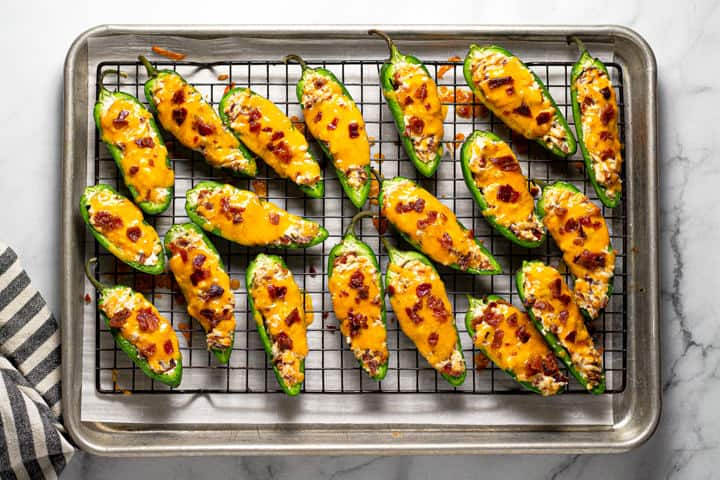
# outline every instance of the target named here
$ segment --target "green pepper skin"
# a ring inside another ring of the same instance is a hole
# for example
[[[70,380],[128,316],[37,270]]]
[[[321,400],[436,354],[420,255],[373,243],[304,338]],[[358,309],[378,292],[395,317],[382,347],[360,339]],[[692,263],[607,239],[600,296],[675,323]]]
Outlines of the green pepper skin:
[[[592,158],[587,149],[584,139],[582,127],[582,114],[578,97],[578,92],[575,84],[577,79],[586,69],[594,67],[604,72],[609,78],[609,74],[605,65],[598,59],[591,56],[587,50],[583,48],[581,55],[573,67],[570,80],[571,88],[571,96],[572,108],[577,138],[584,160],[585,168],[588,173],[591,183],[602,204],[609,208],[616,208],[621,201],[622,191],[617,192],[614,196],[609,196],[605,187],[598,182],[592,164]]]
[[[344,191],[355,207],[360,208],[366,203],[370,190],[371,183],[370,178],[370,166],[366,165],[364,169],[368,179],[362,187],[355,189],[348,184],[347,176],[341,169],[335,168],[338,179]],[[302,107],[302,98],[306,75],[310,75],[314,73],[322,76],[339,86],[347,100],[356,108],[355,102],[343,83],[340,82],[332,72],[323,68],[312,69],[310,68],[303,68],[302,75],[296,86],[296,95]],[[326,156],[335,164],[334,158],[328,146],[325,142],[316,139],[321,148]]]
[[[179,74],[172,70],[162,70],[158,71],[147,72],[151,75],[144,85],[144,92],[152,111],[157,112],[157,106],[154,100],[152,93],[156,82],[162,81],[163,77],[170,75],[176,75],[186,84],[191,88],[196,91],[198,90],[190,84]],[[224,168],[220,169],[228,171],[231,175],[253,177],[257,174],[257,166],[254,157],[241,141],[237,148],[248,161],[248,168],[242,171]],[[192,149],[192,146],[184,145],[188,148]],[[153,72],[156,74],[153,77]],[[218,168],[214,166],[212,168]]]
[[[172,199],[174,190],[173,186],[166,188],[167,195],[165,201],[161,203],[154,203],[150,201],[138,201],[139,196],[139,192],[127,182],[128,173],[123,168],[121,163],[124,155],[121,150],[106,139],[102,128],[101,117],[105,105],[108,105],[117,100],[125,100],[136,104],[143,110],[147,111],[144,105],[135,97],[123,92],[112,92],[101,85],[99,95],[93,110],[93,117],[97,128],[100,133],[101,137],[117,166],[123,178],[123,182],[130,192],[134,201],[145,214],[154,215],[161,213],[167,209]],[[151,114],[149,121],[150,127],[155,135],[154,141],[165,146],[163,138],[157,125]],[[168,168],[172,168],[169,156],[166,156],[165,161]]]
[[[420,253],[412,251],[400,251],[393,248],[387,250],[390,262],[395,264],[401,266],[412,260],[416,260],[432,268],[435,273],[439,275],[432,262],[426,257]],[[466,376],[466,370],[459,376],[455,377],[443,372],[437,372],[451,385],[457,387],[464,383]],[[461,340],[453,317],[452,321],[457,335],[457,341],[456,348],[464,357]],[[386,273],[385,285],[390,285],[392,273],[388,266]]]
[[[479,270],[475,268],[469,268],[463,270],[456,264],[448,265],[449,267],[462,272],[466,272],[477,275],[493,275],[502,273],[502,269],[498,262],[484,245],[476,239],[473,239],[487,257],[493,268],[490,270]],[[384,208],[384,191],[387,185],[391,182],[403,182],[407,181],[416,183],[404,177],[398,176],[388,180],[382,180],[382,187],[379,193],[378,202],[381,213]],[[396,229],[402,238],[414,248],[422,253],[422,247],[416,242],[402,232]],[[464,231],[468,230],[463,224],[458,221],[457,222]]]
[[[545,200],[545,193],[549,192],[553,189],[561,189],[576,193],[582,193],[572,184],[563,181],[559,181],[544,188],[543,194],[538,201],[536,207],[536,211],[542,222],[545,215],[545,210],[544,206]],[[611,298],[613,291],[613,278],[611,277],[608,281],[607,297]],[[593,318],[585,309],[581,308],[580,309],[582,313],[588,320],[592,320]],[[608,242],[607,252],[612,251],[612,245]]]
[[[474,131],[464,142],[461,148],[461,165],[464,178],[466,184],[481,211],[484,212],[488,207],[487,202],[475,183],[470,166],[470,162],[472,158],[472,146],[476,138],[480,137],[484,137],[496,142],[502,141],[498,136],[491,132],[481,131]],[[525,248],[537,248],[545,241],[545,230],[543,230],[543,234],[540,239],[533,241],[522,239],[518,237],[506,227],[497,223],[494,216],[483,216],[493,228],[513,243]]]
[[[481,306],[486,306],[489,302],[506,301],[503,298],[496,295],[489,295],[482,299],[467,295],[469,306],[465,318],[465,322],[466,328],[471,339],[474,339],[476,332],[473,326],[473,321],[476,315],[474,313],[475,309]],[[538,394],[543,394],[540,390],[529,382],[518,380],[516,373],[510,369],[501,369],[524,388]],[[490,353],[484,348],[475,346],[490,359]]]
[[[252,95],[260,95],[248,88],[237,87],[229,90],[223,96],[219,104],[218,109],[220,117],[225,125],[238,139],[242,144],[242,136],[232,128],[232,122],[225,112],[225,106],[230,97],[240,92],[248,92]],[[312,186],[296,184],[299,189],[312,198],[322,198],[324,195],[324,180],[321,178],[316,184]],[[314,155],[309,148],[308,152],[315,162],[318,163]],[[245,146],[244,148],[249,152],[249,149]]]
[[[189,195],[194,191],[206,188],[211,189],[223,188],[223,184],[212,181],[203,181],[195,185],[192,189],[188,190],[185,205],[186,212],[191,221],[205,230],[219,237],[224,238],[221,233],[219,228],[211,228],[208,221],[197,213],[197,204],[190,201]],[[330,233],[322,226],[319,226],[319,231],[315,238],[310,242],[306,244],[292,243],[285,245],[267,245],[268,248],[282,248],[293,249],[308,248],[319,244],[326,240]],[[225,238],[229,241],[233,241],[232,240]]]
[[[387,102],[392,115],[405,150],[416,169],[423,175],[430,178],[436,171],[439,166],[443,152],[443,142],[438,142],[437,152],[436,156],[429,162],[424,162],[418,157],[411,139],[404,134],[406,127],[401,106],[393,96],[394,91],[392,83],[392,79],[395,69],[398,64],[406,63],[420,66],[432,81],[432,77],[427,68],[419,59],[414,56],[401,54],[393,43],[387,39],[390,50],[390,57],[382,66],[380,72],[380,78],[383,94]]]
[[[569,150],[566,154],[556,146],[546,144],[541,138],[531,139],[547,150],[556,155],[564,158],[572,156],[577,150],[577,146],[576,141],[568,124],[557,104],[540,78],[520,60],[518,59],[523,66],[531,73],[544,95],[551,103],[555,109],[555,118],[563,127],[567,135],[567,139]],[[466,82],[475,95],[488,109],[501,118],[496,112],[496,108],[487,101],[481,89],[476,86],[472,76],[472,64],[475,53],[490,50],[510,58],[515,56],[510,51],[498,46],[488,46],[482,47],[472,44],[468,53],[465,58],[463,71]]]
[[[80,213],[84,221],[95,238],[103,247],[109,251],[111,243],[107,237],[93,227],[90,221],[89,214],[90,203],[88,197],[91,193],[101,190],[106,190],[121,197],[125,198],[110,186],[105,184],[99,184],[86,187],[80,199],[79,206]],[[165,269],[165,253],[161,251],[158,255],[158,263],[154,265],[143,265],[134,261],[125,261],[118,258],[129,266],[141,272],[153,275],[159,275],[163,273]],[[150,228],[152,228],[144,219],[143,223]]]
[[[523,261],[522,268],[517,271],[516,276],[516,284],[519,296],[526,308],[526,311],[530,319],[536,328],[545,339],[558,358],[564,363],[570,372],[586,390],[593,394],[602,394],[605,390],[605,376],[603,372],[601,379],[597,386],[591,390],[587,390],[587,379],[574,367],[569,353],[562,345],[557,337],[551,332],[544,328],[541,321],[536,318],[531,308],[526,302],[526,296],[523,288],[524,280],[524,271],[525,267],[533,263],[543,263],[538,261]]]
[[[282,267],[287,269],[285,262],[281,257],[274,255],[259,254],[248,266],[246,272],[246,284],[247,296],[251,313],[256,323],[261,340],[270,362],[273,363],[272,353],[272,343],[264,324],[264,320],[261,313],[256,310],[252,296],[250,293],[255,270],[258,264],[258,260],[263,257],[281,265]],[[299,394],[303,386],[304,381],[289,387],[285,382],[276,366],[273,364],[273,370],[279,385],[284,392],[290,396],[295,396]],[[300,371],[304,374],[305,360],[303,359],[300,364]]]
[[[207,236],[200,227],[193,223],[187,223],[183,224],[173,224],[169,229],[164,238],[164,245],[168,263],[172,255],[170,249],[170,245],[176,237],[188,232],[193,232],[199,235],[207,247],[215,256],[218,262],[219,267],[223,272],[227,274],[226,268],[218,251]],[[231,343],[229,347],[221,349],[213,348],[209,349],[220,364],[227,364],[233,349],[235,336],[235,332],[233,331]],[[189,303],[189,299],[186,298],[186,303]]]
[[[334,264],[335,257],[347,252],[354,252],[359,256],[363,256],[371,260],[378,272],[377,284],[382,301],[381,306],[381,317],[383,325],[387,326],[386,318],[385,291],[382,279],[380,266],[374,253],[368,245],[360,240],[351,232],[343,237],[342,241],[333,247],[329,253],[328,262],[328,283],[333,274]],[[374,380],[380,381],[385,378],[388,367],[389,355],[387,360],[378,369],[376,375],[368,375]],[[361,359],[356,360],[366,373],[368,370]]]

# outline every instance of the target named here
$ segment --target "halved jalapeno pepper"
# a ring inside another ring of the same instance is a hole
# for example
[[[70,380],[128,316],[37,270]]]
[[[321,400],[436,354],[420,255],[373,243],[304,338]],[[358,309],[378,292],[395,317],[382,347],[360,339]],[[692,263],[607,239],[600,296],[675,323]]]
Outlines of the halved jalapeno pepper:
[[[575,139],[565,119],[554,100],[541,80],[518,58],[506,49],[496,46],[480,47],[472,44],[464,62],[464,76],[471,89],[482,103],[510,128],[528,139],[533,140],[557,156],[566,157],[575,153],[577,147]]]
[[[107,286],[99,282],[90,271],[91,266],[97,262],[97,258],[92,258],[85,264],[85,272],[90,281],[100,293],[98,297],[98,306],[101,316],[118,346],[149,378],[172,387],[178,386],[182,378],[182,359],[177,336],[171,325],[143,295],[126,286]]]
[[[519,162],[508,145],[491,132],[475,131],[463,143],[461,151],[461,163],[464,179],[483,215],[496,230],[514,243],[527,248],[534,248],[540,245],[545,237],[545,229],[535,211],[534,199],[530,189],[539,191],[539,187],[531,183],[522,173]]]
[[[295,282],[292,274],[279,256],[260,254],[249,264],[246,274],[246,282],[250,308],[263,344],[280,386],[286,394],[293,396],[299,394],[303,384],[305,359],[308,353],[307,336],[307,325],[313,320],[305,308],[306,303],[303,294]]]
[[[595,347],[585,325],[583,316],[572,297],[572,293],[557,270],[538,261],[524,262],[521,269],[517,271],[516,282],[519,295],[525,305],[530,318],[553,350],[587,391],[596,394],[602,393],[605,388],[605,380],[602,363],[602,356]]]
[[[401,54],[388,35],[377,30],[371,30],[367,33],[380,35],[387,43],[390,51],[390,58],[383,65],[380,72],[380,79],[383,93],[392,114],[404,147],[412,163],[421,174],[427,177],[432,176],[439,166],[443,152],[443,122],[445,118],[446,110],[442,105],[436,84],[425,65],[414,56]]]
[[[608,228],[600,208],[593,203],[573,185],[565,182],[557,182],[545,188],[537,206],[540,217],[563,254],[563,258],[574,278],[574,299],[588,318],[596,318],[608,303],[612,292],[615,263],[615,252],[611,245]]]
[[[166,210],[173,196],[174,174],[164,142],[152,115],[137,98],[124,92],[112,92],[106,88],[102,80],[111,73],[126,77],[124,73],[113,70],[105,70],[101,75],[98,98],[93,111],[93,117],[102,139],[121,173],[124,182],[137,205],[147,214],[157,214]]]
[[[386,340],[386,315],[383,284],[380,267],[376,257],[371,248],[354,235],[354,226],[358,220],[367,216],[372,216],[371,212],[364,211],[355,215],[340,243],[333,247],[329,254],[328,263],[328,288],[330,292],[335,313],[342,333],[362,368],[375,380],[382,380],[387,373],[389,355]]]
[[[464,382],[466,374],[466,366],[461,343],[448,297],[442,280],[430,261],[420,253],[400,251],[391,247],[383,236],[383,241],[390,260],[386,274],[386,285],[391,304],[403,332],[413,341],[419,352],[438,373],[453,386],[459,386]]]
[[[545,396],[558,394],[565,386],[568,380],[559,370],[555,356],[526,314],[502,298],[494,295],[481,299],[468,297],[469,306],[465,319],[466,326],[476,348],[526,389]]]
[[[324,186],[321,167],[311,151],[304,135],[295,127],[290,119],[271,101],[247,88],[236,87],[230,90],[222,97],[219,106],[220,115],[223,121],[249,149],[265,161],[280,177],[289,179],[311,198],[321,198],[324,194]]]
[[[145,57],[139,56],[140,61],[144,64],[149,77],[144,86],[145,95],[151,107],[157,114],[160,124],[184,146],[202,154],[207,162],[214,168],[227,169],[233,173],[248,176],[256,176],[257,166],[252,155],[223,123],[214,109],[203,97],[201,93],[176,72],[172,70],[156,70]]]
[[[411,180],[401,177],[395,177],[389,180],[382,180],[379,201],[381,213],[397,230],[406,241],[438,263],[459,270],[481,275],[500,274],[501,268],[490,252],[474,237],[473,232],[465,228],[457,219],[454,213],[434,196]]]
[[[165,264],[165,259],[160,238],[154,228],[145,221],[142,213],[136,205],[109,186],[104,184],[99,184],[85,188],[79,203],[81,216],[98,242],[117,258],[133,268],[152,275],[158,275],[164,272]]]
[[[172,225],[165,236],[164,241],[169,266],[177,282],[186,301],[188,313],[199,322],[205,331],[208,348],[222,365],[227,363],[233,348],[236,321],[234,315],[235,300],[230,285],[230,280],[220,256],[213,244],[198,226],[192,223]]]

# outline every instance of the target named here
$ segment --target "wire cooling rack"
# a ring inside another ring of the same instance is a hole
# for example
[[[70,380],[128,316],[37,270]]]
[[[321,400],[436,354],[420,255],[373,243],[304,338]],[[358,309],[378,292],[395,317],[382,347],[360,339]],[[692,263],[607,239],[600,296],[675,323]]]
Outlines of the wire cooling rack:
[[[267,199],[283,208],[321,223],[331,234],[323,244],[306,250],[270,250],[284,257],[298,284],[313,298],[314,322],[308,329],[309,353],[306,360],[304,392],[332,394],[353,393],[430,393],[435,392],[475,394],[528,393],[493,365],[476,369],[477,352],[463,324],[467,307],[466,294],[480,296],[495,293],[520,306],[513,275],[525,259],[540,259],[563,270],[560,253],[550,237],[540,248],[530,250],[518,247],[491,229],[475,206],[456,158],[463,137],[477,129],[494,131],[511,144],[527,176],[539,182],[570,181],[600,205],[586,176],[579,152],[568,160],[556,158],[534,143],[515,136],[479,104],[449,99],[445,127],[446,153],[436,175],[429,179],[419,176],[407,158],[382,95],[378,80],[382,60],[315,62],[308,57],[308,65],[328,68],[345,84],[362,111],[372,143],[372,163],[386,178],[399,174],[416,180],[450,207],[462,223],[487,245],[504,269],[502,274],[484,278],[439,267],[452,303],[468,369],[466,383],[452,388],[432,369],[402,333],[392,311],[388,310],[387,338],[390,355],[388,373],[382,382],[373,381],[363,373],[342,338],[327,289],[327,255],[357,210],[343,194],[331,164],[324,162],[326,192],[323,199],[308,199],[290,182],[280,179],[260,160],[256,179],[231,178],[209,167],[200,155],[179,145],[169,134],[164,133],[176,177],[174,199],[165,214],[145,217],[162,236],[173,223],[188,222],[184,208],[185,192],[199,181],[212,179],[252,190],[267,189]],[[170,274],[154,277],[131,270],[103,249],[88,235],[86,256],[99,256],[98,277],[107,284],[125,284],[143,292],[178,331],[183,358],[184,377],[180,388],[171,389],[148,378],[118,349],[97,311],[95,387],[99,393],[281,393],[249,312],[244,280],[246,266],[262,249],[248,249],[215,237],[211,237],[227,266],[230,277],[240,282],[236,292],[236,338],[229,364],[217,365],[207,349],[203,330],[187,315],[182,297]],[[301,69],[296,65],[255,61],[202,64],[164,61],[155,63],[160,68],[174,69],[191,81],[215,107],[229,85],[247,86],[272,100],[291,117],[303,118],[294,91]],[[603,315],[588,324],[598,347],[602,349],[606,373],[607,393],[623,392],[626,384],[627,340],[627,269],[626,204],[624,200],[617,209],[602,208],[617,255],[613,295]],[[573,120],[570,102],[569,81],[572,62],[527,62],[547,86],[572,127]],[[112,75],[105,77],[105,85],[132,94],[147,104],[143,92],[144,70],[138,62],[100,63],[96,73],[115,68],[129,74],[127,79]],[[425,61],[442,90],[467,92],[460,61]],[[95,132],[94,182],[110,184],[127,195],[115,164]],[[388,258],[370,221],[359,226],[359,236],[375,250],[384,272]],[[620,130],[624,140],[623,72],[619,64],[606,63],[618,97]],[[584,392],[583,388],[570,376],[567,392]],[[411,249],[389,230],[400,249]],[[310,140],[311,148],[322,158],[315,142]],[[377,206],[369,203],[365,206],[377,211]]]

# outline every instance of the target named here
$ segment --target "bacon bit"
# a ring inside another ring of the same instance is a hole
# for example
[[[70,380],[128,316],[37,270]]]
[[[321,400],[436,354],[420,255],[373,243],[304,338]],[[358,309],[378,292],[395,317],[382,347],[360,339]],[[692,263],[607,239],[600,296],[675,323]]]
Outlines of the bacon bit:
[[[183,88],[181,87],[180,89],[175,91],[171,100],[173,104],[177,104],[178,105],[184,103],[186,99],[185,93]]]
[[[291,350],[293,347],[293,342],[291,338],[284,332],[280,332],[275,339],[276,343],[277,343],[280,350]]]
[[[494,89],[499,88],[506,85],[514,85],[514,79],[510,76],[506,76],[504,77],[498,77],[489,79],[487,83],[489,89]]]
[[[550,283],[549,288],[551,295],[553,299],[557,299],[560,297],[562,290],[562,281],[560,278],[556,278],[555,280]]]
[[[357,289],[361,288],[363,285],[364,279],[364,275],[361,271],[357,270],[350,276],[349,286],[350,288]]]
[[[125,119],[129,116],[129,111],[125,110],[121,110],[113,121],[113,126],[117,129],[123,128],[128,126],[128,121]]]
[[[613,106],[614,105],[607,105],[602,111],[600,117],[600,119],[603,125],[608,125],[609,122],[614,118],[615,118],[615,110]]]
[[[393,285],[388,285],[386,289],[388,294],[391,296],[394,295],[395,291],[395,289]]]
[[[439,334],[436,332],[431,332],[428,337],[428,344],[432,347],[434,347],[438,344],[439,340]]]
[[[234,278],[230,279],[230,288],[233,290],[235,290],[239,288],[240,286],[240,282],[238,279]]]
[[[220,81],[224,81],[228,79],[229,77],[229,75],[227,74],[221,74],[217,76],[217,80]]]
[[[587,107],[595,104],[595,103],[594,99],[590,96],[587,96],[583,98],[582,102],[583,106]]]
[[[326,85],[327,81],[325,78],[316,78],[313,83],[314,87],[317,89],[319,89]]]
[[[140,148],[152,148],[156,145],[151,137],[142,137],[144,138],[136,139],[134,143]]]
[[[479,372],[487,368],[490,363],[490,362],[487,356],[485,356],[482,352],[478,352],[475,356],[475,370]]]
[[[327,125],[327,129],[331,131],[333,131],[337,128],[338,118],[336,117]]]
[[[500,348],[502,345],[503,338],[504,336],[504,332],[501,328],[495,331],[495,332],[491,346],[491,348],[496,349]]]
[[[379,217],[375,216],[372,218],[372,222],[375,228],[378,232],[379,234],[383,235],[387,230],[389,222],[388,221],[385,217]],[[377,200],[374,201],[377,202]]]
[[[611,93],[610,89],[606,86],[599,90],[602,95],[606,100],[610,99]]]
[[[421,101],[424,101],[427,97],[427,88],[426,83],[422,83],[420,87],[416,89],[413,95],[413,97]]]
[[[497,194],[497,200],[507,203],[514,203],[518,201],[520,193],[516,191],[508,184],[499,187]]]
[[[434,316],[441,322],[445,322],[448,317],[448,313],[445,308],[444,304],[440,298],[431,294],[427,298],[427,305],[432,311]]]
[[[432,210],[428,212],[427,217],[423,219],[419,219],[416,224],[417,228],[421,230],[425,229],[428,226],[434,223],[437,219],[438,215],[437,211]]]
[[[522,344],[526,343],[530,340],[531,336],[529,332],[527,332],[526,327],[525,325],[521,325],[516,331],[516,335],[518,339]]]
[[[95,227],[104,232],[111,231],[123,227],[123,222],[121,218],[107,211],[98,211],[92,218],[93,222],[92,222]]]
[[[192,285],[195,286],[201,281],[207,278],[209,278],[210,275],[208,270],[195,269],[191,275],[190,278]]]
[[[574,343],[576,339],[576,332],[577,331],[573,330],[565,336],[565,341],[569,342],[570,343]]]
[[[569,312],[566,310],[562,310],[559,314],[559,321],[564,324],[566,323],[569,317]]]
[[[87,292],[84,297],[84,300],[86,304],[90,304],[92,302],[92,298],[91,297]]]
[[[425,124],[423,120],[415,116],[411,116],[406,127],[406,133],[405,131],[406,136],[410,136],[410,132],[415,134],[418,135],[422,134]]]
[[[112,316],[109,320],[109,326],[112,328],[122,328],[131,314],[131,310],[125,308],[118,311],[114,314]]]
[[[139,348],[139,352],[141,356],[147,359],[155,355],[157,348],[155,344],[148,344],[150,345],[143,346]]]
[[[569,232],[577,230],[577,229],[579,225],[576,219],[572,218],[571,218],[566,221],[564,228],[565,231]]]
[[[126,230],[126,235],[129,240],[134,243],[136,243],[139,239],[141,237],[142,233],[140,228],[136,226],[132,227],[131,227]]]
[[[533,308],[534,307],[541,311],[550,311],[550,312],[554,311],[554,308],[548,303],[544,301],[540,300],[538,300],[533,304]]]
[[[215,126],[206,123],[199,119],[196,122],[195,126],[198,132],[202,136],[207,136],[215,133]]]
[[[287,326],[291,326],[293,323],[300,322],[301,320],[299,312],[297,308],[294,308],[289,315],[285,318],[285,322]]]
[[[557,216],[562,217],[563,217],[568,213],[568,209],[564,207],[555,207],[554,212]]]
[[[506,320],[509,326],[513,327],[517,326],[517,320],[518,316],[517,313],[513,313],[507,317]]]
[[[231,89],[235,88],[236,84],[235,82],[232,82],[226,86],[223,92],[223,95],[227,94]]]
[[[178,109],[174,109],[172,112],[172,117],[175,123],[179,126],[181,126],[185,121],[187,117],[187,109],[184,107],[182,107]]]
[[[283,138],[285,137],[284,132],[280,131],[277,131],[273,133],[271,137],[271,141],[274,142]]]
[[[528,376],[532,376],[536,374],[541,372],[543,368],[543,359],[541,355],[537,354],[533,354],[528,360],[526,364],[526,373]]]
[[[367,317],[360,313],[356,313],[351,310],[348,312],[349,334],[351,338],[356,336],[360,333],[361,329],[368,329]]]
[[[166,353],[167,354],[172,354],[174,351],[174,347],[172,342],[169,338],[164,344],[164,350]]]
[[[514,157],[510,155],[505,156],[490,158],[490,162],[502,171],[507,172],[511,172],[520,171],[520,166]]]
[[[269,297],[273,300],[278,299],[284,299],[287,292],[287,286],[277,286],[270,284],[267,288],[268,293]]]
[[[159,324],[159,320],[151,308],[146,308],[139,311],[137,315],[137,319],[140,330],[146,332],[151,333],[157,330]]]
[[[199,254],[194,257],[193,262],[193,266],[196,268],[201,268],[205,261],[207,257],[203,254]]]
[[[261,198],[267,198],[267,182],[264,180],[254,179],[251,183],[254,191],[257,196]]]
[[[423,319],[416,313],[421,309],[422,305],[421,302],[417,302],[412,308],[406,306],[405,312],[415,325],[422,323]]]
[[[536,121],[537,125],[542,125],[549,122],[551,120],[552,116],[549,112],[542,112],[536,117]]]
[[[606,265],[606,254],[602,252],[596,253],[591,252],[585,248],[582,253],[576,256],[573,260],[574,263],[590,270],[598,268],[604,268]]]
[[[573,239],[573,244],[577,246],[583,246],[585,242],[585,241],[583,238],[577,237]]]
[[[348,128],[349,136],[352,139],[357,138],[360,136],[359,131],[359,124],[356,122],[352,122],[348,124]]]
[[[406,106],[410,105],[414,103],[414,101],[412,97],[408,95],[409,96],[405,96],[403,101],[403,105]]]
[[[128,171],[128,173],[130,176],[134,176],[139,171],[139,167],[137,166],[131,166]]]
[[[181,53],[172,51],[156,45],[151,46],[153,52],[159,55],[163,56],[172,60],[180,61],[186,58],[186,54]]]
[[[440,240],[440,245],[444,248],[449,250],[453,245],[453,241],[450,235],[446,232],[444,232]]]
[[[190,342],[191,332],[191,325],[187,323],[180,323],[179,325],[178,323],[178,328],[187,341],[185,342]]]
[[[421,298],[425,296],[431,292],[432,286],[430,283],[422,283],[416,287],[416,293],[419,298]]]
[[[531,117],[531,111],[529,107],[525,104],[523,103],[518,107],[513,110],[513,112],[521,116],[527,117]]]
[[[279,225],[280,221],[280,216],[278,213],[274,212],[270,212],[268,215],[268,219],[270,224],[273,225]]]
[[[282,162],[286,164],[290,162],[292,158],[292,152],[290,146],[284,141],[280,141],[279,143],[273,146],[272,144],[268,145],[268,149]]]
[[[205,302],[215,298],[221,297],[225,293],[225,289],[216,284],[212,284],[210,288],[205,292],[201,296]]]
[[[321,121],[322,119],[322,111],[318,111],[315,116],[313,120],[314,123],[317,123]]]

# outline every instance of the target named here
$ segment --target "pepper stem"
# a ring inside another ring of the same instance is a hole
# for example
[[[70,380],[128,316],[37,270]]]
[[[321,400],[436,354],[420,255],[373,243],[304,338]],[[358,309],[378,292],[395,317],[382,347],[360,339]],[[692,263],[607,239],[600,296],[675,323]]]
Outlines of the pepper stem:
[[[344,233],[344,237],[351,233],[354,235],[355,233],[355,227],[358,221],[363,218],[370,217],[374,216],[373,212],[369,210],[365,210],[357,213],[352,218],[350,223]]]
[[[283,58],[283,63],[295,62],[301,65],[302,71],[304,71],[309,68],[307,64],[301,56],[294,54],[289,54]]]
[[[137,58],[144,66],[146,70],[148,76],[152,78],[156,77],[158,75],[158,71],[150,62],[145,56],[141,55]]]
[[[99,82],[99,86],[100,90],[108,92],[110,92],[110,90],[106,88],[105,83],[104,85],[104,80],[107,75],[111,73],[118,75],[124,78],[127,78],[127,74],[124,72],[117,70],[112,69],[110,70],[106,70],[101,73]]]
[[[390,51],[389,61],[393,60],[400,56],[400,54],[394,42],[388,34],[379,30],[375,29],[371,29],[367,31],[369,35],[375,34],[383,38],[387,44]]]
[[[381,236],[383,237],[380,237],[382,243],[384,247],[388,252],[391,257],[392,257],[392,253],[396,251],[396,249],[390,244],[385,236]]]
[[[575,43],[579,50],[581,55],[586,52],[587,52],[587,50],[584,44],[578,37],[574,36],[568,36],[567,39],[568,44]]]
[[[96,289],[101,290],[107,289],[109,287],[101,283],[91,272],[91,267],[97,263],[98,259],[94,257],[88,260],[85,264],[85,273],[88,279],[93,285]]]

